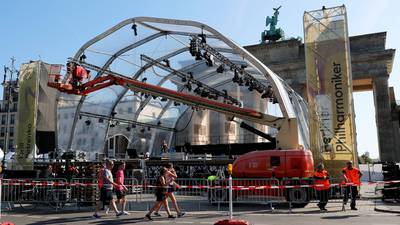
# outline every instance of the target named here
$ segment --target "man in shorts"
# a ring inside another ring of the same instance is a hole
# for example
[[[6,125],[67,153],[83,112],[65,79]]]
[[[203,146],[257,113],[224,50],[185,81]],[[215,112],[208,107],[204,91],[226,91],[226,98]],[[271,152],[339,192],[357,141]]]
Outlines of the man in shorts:
[[[126,210],[125,212],[126,202],[126,193],[128,190],[126,186],[124,184],[124,172],[126,165],[124,161],[121,161],[119,165],[118,164],[118,169],[116,173],[116,182],[118,185],[116,188],[115,192],[117,197],[117,205],[121,205],[121,210],[120,210],[123,214],[124,215],[129,215],[129,214]]]
[[[105,167],[104,169],[100,171],[98,178],[102,183],[100,191],[100,201],[97,202],[95,212],[93,215],[94,218],[101,218],[101,217],[98,213],[100,210],[100,204],[106,205],[110,205],[111,207],[115,212],[117,217],[123,215],[123,213],[118,211],[116,207],[115,201],[113,198],[113,188],[119,186],[118,184],[114,182],[113,177],[111,171],[114,165],[113,161],[107,160],[106,159]]]

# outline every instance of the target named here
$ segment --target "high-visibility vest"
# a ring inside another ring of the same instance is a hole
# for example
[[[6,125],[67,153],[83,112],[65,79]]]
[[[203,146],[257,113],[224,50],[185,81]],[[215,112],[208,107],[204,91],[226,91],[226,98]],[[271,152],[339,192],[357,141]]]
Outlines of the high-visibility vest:
[[[359,185],[361,184],[360,179],[360,171],[356,168],[349,169],[346,167],[342,169],[342,170],[346,177],[348,178],[349,182],[353,183],[355,185]]]
[[[329,175],[327,171],[325,170],[321,171],[315,171],[314,176],[321,179],[315,179],[315,182],[313,182],[317,185],[324,185],[322,186],[315,186],[315,190],[325,190],[330,188]]]

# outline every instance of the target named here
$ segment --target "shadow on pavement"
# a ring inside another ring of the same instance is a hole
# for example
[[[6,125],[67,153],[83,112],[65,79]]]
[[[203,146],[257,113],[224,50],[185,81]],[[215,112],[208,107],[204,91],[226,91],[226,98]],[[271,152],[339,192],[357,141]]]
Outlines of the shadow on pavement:
[[[339,215],[341,216],[337,215],[339,216],[331,216],[321,217],[321,219],[333,219],[331,220],[338,219],[346,219],[354,217],[359,217],[359,215]]]
[[[45,221],[40,221],[27,224],[30,225],[50,225],[57,224],[57,225],[61,224],[65,224],[78,222],[82,222],[84,221],[90,224],[102,225],[115,224],[131,224],[145,221],[146,220],[142,217],[138,218],[129,217],[125,218],[118,218],[110,219],[112,218],[98,219],[93,218],[90,216],[83,216],[85,217],[64,218],[47,220]]]

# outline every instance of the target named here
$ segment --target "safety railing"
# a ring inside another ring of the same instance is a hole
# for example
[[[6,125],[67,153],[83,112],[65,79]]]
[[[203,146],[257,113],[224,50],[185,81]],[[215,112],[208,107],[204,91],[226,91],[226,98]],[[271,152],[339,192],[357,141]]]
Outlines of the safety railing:
[[[75,203],[76,203],[78,207],[91,206],[93,206],[98,198],[99,198],[99,193],[97,181],[95,178],[73,178],[70,182],[71,197],[68,202]]]
[[[65,184],[67,183],[65,179],[37,179],[33,180],[15,179],[2,179],[2,188],[1,199],[3,203],[11,203],[14,205],[18,205],[24,209],[29,210],[33,209],[40,206],[48,206],[57,209],[61,208],[63,205],[59,202],[65,202],[70,194],[69,189]]]
[[[266,178],[254,179],[234,178],[232,185],[233,194],[232,201],[237,204],[269,204],[273,209],[272,205],[284,203],[288,205],[288,209],[303,207],[311,203],[328,202],[328,204],[334,202],[344,205],[345,195],[350,203],[352,197],[357,197],[357,192],[359,188],[341,184],[342,179],[331,179],[329,187],[319,184],[313,179],[284,179]],[[38,179],[32,180],[2,179],[1,200],[3,204],[8,202],[28,210],[41,206],[48,207],[58,210],[69,205],[81,207],[85,206],[92,207],[99,198],[99,189],[96,179],[90,178],[75,178],[68,182],[64,179]],[[177,180],[175,185],[169,187],[173,192],[179,204],[185,211],[206,209],[208,207],[218,206],[217,210],[221,210],[229,201],[228,179],[203,179],[183,178]],[[127,193],[128,205],[128,209],[146,210],[155,202],[156,179],[146,179],[140,183],[135,178],[125,178],[125,184],[128,189]],[[369,184],[370,188],[376,184]]]

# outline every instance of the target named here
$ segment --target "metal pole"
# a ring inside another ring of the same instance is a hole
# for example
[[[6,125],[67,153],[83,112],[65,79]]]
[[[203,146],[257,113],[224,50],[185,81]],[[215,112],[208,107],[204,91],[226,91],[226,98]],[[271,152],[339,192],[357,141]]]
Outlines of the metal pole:
[[[371,182],[371,178],[370,165],[371,164],[367,163],[368,170],[369,180],[367,181]]]
[[[11,108],[12,98],[12,92],[11,94],[12,86],[12,81],[13,73],[16,72],[14,65],[15,59],[13,56],[11,59],[11,67],[5,67],[4,82],[3,81],[4,89],[5,89],[7,110],[6,116],[5,133],[5,140],[4,153],[5,155],[8,153],[9,149],[9,117]],[[10,78],[8,82],[8,84],[6,80],[7,76],[7,70],[10,74]]]
[[[2,216],[2,210],[1,212],[2,204],[2,179],[0,176],[0,220]]]
[[[232,177],[233,176],[229,175],[229,217],[231,221],[233,218],[233,201],[232,186]]]

